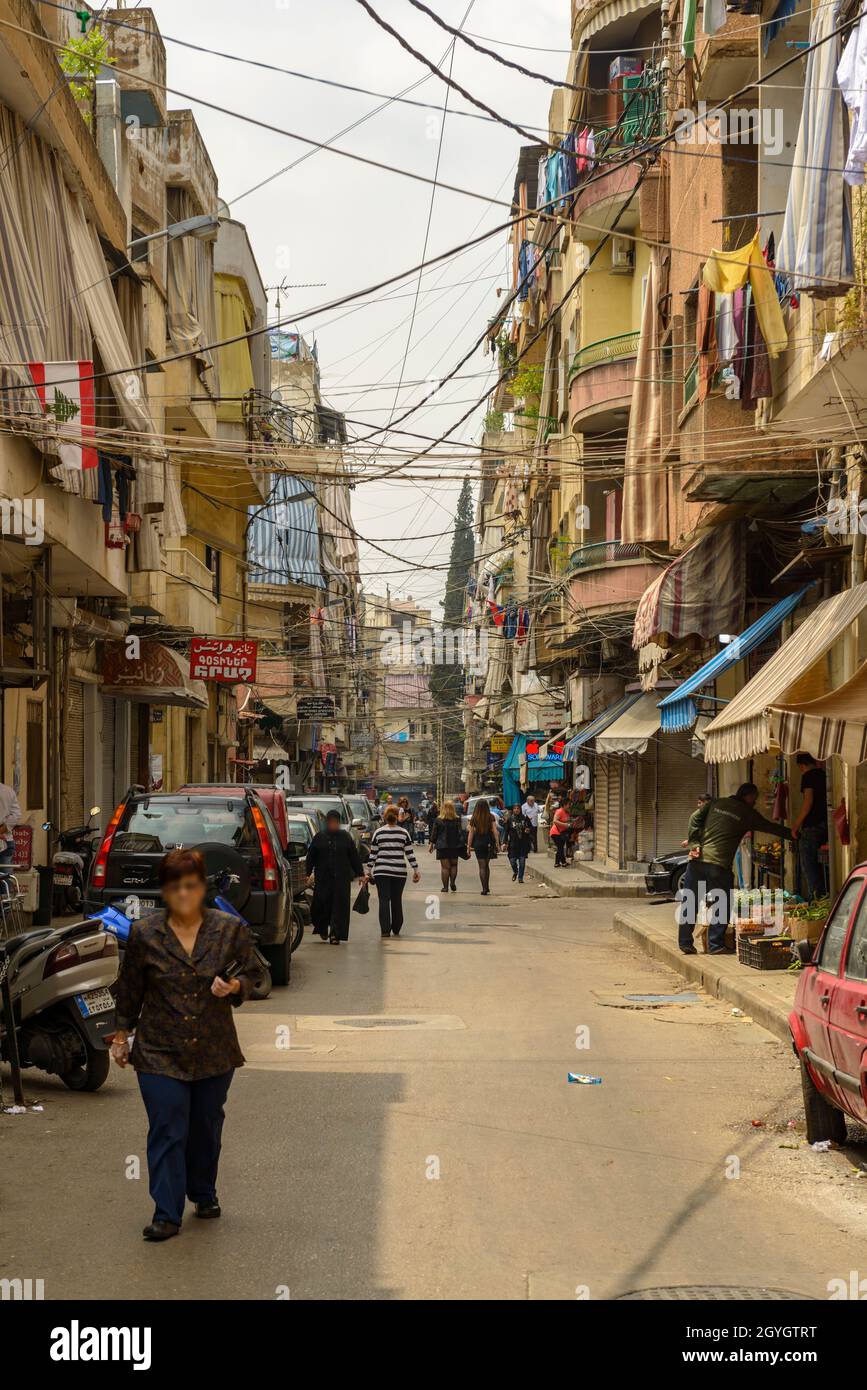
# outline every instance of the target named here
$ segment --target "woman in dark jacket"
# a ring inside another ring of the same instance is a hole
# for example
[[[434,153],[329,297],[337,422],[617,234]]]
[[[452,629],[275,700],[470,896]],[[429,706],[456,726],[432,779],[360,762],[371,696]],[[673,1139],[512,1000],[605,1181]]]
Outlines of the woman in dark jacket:
[[[445,800],[440,814],[435,821],[431,832],[429,852],[435,852],[440,865],[443,892],[457,892],[456,882],[460,855],[463,844],[463,834],[461,822],[457,815],[453,801]]]
[[[490,861],[497,856],[499,848],[499,834],[497,824],[487,801],[483,799],[476,803],[470,825],[467,848],[476,855],[482,895],[490,895]]]
[[[516,805],[512,809],[505,821],[504,828],[505,843],[512,871],[513,881],[524,882],[524,878],[527,858],[532,848],[532,826],[528,818],[523,815],[520,806]]]
[[[174,850],[164,857],[159,870],[165,909],[133,923],[117,988],[117,1026],[110,1051],[119,1067],[134,1066],[149,1120],[147,1148],[150,1193],[156,1205],[152,1222],[142,1232],[147,1241],[162,1241],[180,1233],[186,1197],[195,1203],[197,1218],[220,1217],[216,1184],[225,1102],[235,1069],[244,1065],[231,1010],[242,1003],[262,980],[250,930],[239,918],[204,907],[207,883],[203,857],[195,850]],[[136,1034],[130,1051],[129,1034]]]
[[[335,945],[349,939],[351,885],[354,878],[364,883],[364,867],[357,847],[350,833],[342,828],[338,810],[328,811],[326,818],[326,830],[318,832],[310,843],[306,858],[308,882],[314,885],[311,907],[311,917],[314,933]]]

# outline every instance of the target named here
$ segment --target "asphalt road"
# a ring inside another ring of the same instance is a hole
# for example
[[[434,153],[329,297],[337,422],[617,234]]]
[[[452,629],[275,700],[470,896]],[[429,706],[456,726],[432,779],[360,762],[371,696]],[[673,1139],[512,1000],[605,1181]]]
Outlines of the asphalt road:
[[[239,1011],[238,1024],[248,1064],[235,1078],[229,1102],[220,1185],[225,1215],[220,1222],[187,1221],[179,1238],[159,1247],[140,1240],[150,1209],[144,1165],[144,1117],[133,1074],[116,1070],[96,1096],[75,1095],[31,1072],[27,1090],[43,1111],[0,1116],[0,1277],[43,1278],[46,1298],[601,1299],[648,1287],[781,1288],[824,1299],[830,1282],[863,1265],[867,1179],[858,1175],[865,1148],[816,1155],[803,1141],[798,1073],[786,1047],[715,999],[650,1008],[624,995],[682,991],[684,982],[638,954],[610,931],[615,900],[559,900],[534,884],[513,885],[505,862],[495,865],[493,895],[481,898],[472,865],[462,865],[458,893],[440,901],[435,863],[423,854],[423,882],[408,892],[405,936],[382,943],[375,918],[354,916],[350,944],[334,948],[307,937],[296,955],[291,986]],[[600,1086],[567,1084],[569,1070],[601,1077]]]

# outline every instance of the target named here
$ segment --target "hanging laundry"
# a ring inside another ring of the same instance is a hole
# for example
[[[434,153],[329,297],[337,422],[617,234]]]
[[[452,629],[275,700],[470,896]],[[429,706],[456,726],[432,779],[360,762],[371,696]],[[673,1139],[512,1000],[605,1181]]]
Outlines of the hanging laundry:
[[[851,33],[837,68],[836,74],[843,98],[850,111],[850,143],[845,165],[844,178],[849,185],[862,185],[865,181],[865,165],[867,161],[867,9],[862,14],[857,26]]]
[[[762,333],[756,305],[751,291],[747,301],[746,316],[746,342],[744,375],[741,396],[741,406],[744,411],[754,410],[758,402],[769,398],[773,395],[770,365],[767,347]]]
[[[764,56],[767,56],[770,45],[796,11],[798,0],[779,0],[779,4],[771,17],[764,26],[762,43]]]
[[[517,298],[519,302],[527,301],[530,287],[535,281],[536,249],[529,240],[525,239],[521,243],[519,254],[519,286]]]
[[[840,3],[818,5],[810,30],[810,47],[807,52],[803,103],[779,248],[780,269],[792,277],[793,288],[821,298],[836,297],[847,292],[854,279],[850,193],[845,181],[828,172],[845,166],[845,107],[836,76],[841,56]],[[770,349],[772,340],[765,329]]]
[[[746,369],[746,336],[747,302],[750,294],[749,285],[735,291],[732,295],[732,319],[735,343],[732,366],[738,389],[732,394],[734,399],[742,398]]]
[[[519,622],[519,612],[517,603],[513,600],[506,605],[503,626],[503,634],[505,638],[512,640],[516,638],[518,632]]]
[[[737,340],[735,331],[732,294],[717,294],[716,299],[716,339],[719,362],[721,367],[727,367],[733,362],[737,346]]]
[[[706,35],[713,36],[725,25],[727,17],[725,0],[704,0],[702,29]]]
[[[522,607],[519,612],[518,625],[516,640],[519,644],[526,640],[530,624],[530,610],[526,607]]]
[[[698,288],[697,329],[698,377],[698,399],[701,403],[707,398],[719,365],[715,332],[714,292],[703,282]]]
[[[686,58],[694,58],[695,52],[695,35],[697,11],[697,0],[685,0],[683,14],[681,49],[682,56]]]
[[[495,626],[502,627],[505,619],[505,609],[489,599],[488,606]]]
[[[703,282],[717,293],[730,293],[742,287],[749,280],[762,334],[770,357],[775,358],[785,350],[788,336],[773,279],[761,251],[758,231],[748,245],[732,252],[712,251],[703,268]]]

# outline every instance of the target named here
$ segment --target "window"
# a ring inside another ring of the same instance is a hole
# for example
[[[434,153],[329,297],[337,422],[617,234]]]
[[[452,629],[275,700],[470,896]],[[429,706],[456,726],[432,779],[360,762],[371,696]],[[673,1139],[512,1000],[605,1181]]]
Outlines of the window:
[[[867,913],[865,909],[866,897],[861,903],[857,911],[850,942],[846,964],[845,973],[847,977],[862,980],[867,980]]]
[[[44,704],[37,700],[28,700],[26,722],[26,771],[27,775],[26,806],[27,810],[40,809],[45,806],[44,781],[44,737]]]
[[[221,593],[221,552],[213,546],[205,545],[205,564],[212,575],[212,589],[215,598],[219,600]]]
[[[839,968],[841,955],[852,911],[864,884],[863,876],[853,879],[848,883],[838,904],[828,922],[824,934],[820,962],[821,967],[824,971],[836,974]]]

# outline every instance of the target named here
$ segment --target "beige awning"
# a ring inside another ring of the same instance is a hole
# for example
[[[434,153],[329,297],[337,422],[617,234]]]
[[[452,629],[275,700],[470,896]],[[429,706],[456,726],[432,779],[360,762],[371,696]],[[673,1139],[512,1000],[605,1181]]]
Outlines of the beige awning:
[[[603,29],[619,20],[633,15],[637,18],[644,13],[658,8],[657,0],[606,0],[582,27],[580,12],[576,22],[574,40],[584,42]],[[629,44],[624,47],[624,52],[629,52]]]
[[[758,673],[709,724],[705,732],[705,757],[708,762],[730,762],[748,758],[769,748],[771,738],[770,707],[791,703],[818,693],[824,678],[824,656],[867,605],[867,583],[863,583],[818,605]]]
[[[659,730],[661,717],[658,705],[659,696],[656,692],[644,695],[632,705],[602,733],[597,735],[594,746],[597,753],[625,755],[635,753],[644,753],[650,740]]]
[[[867,761],[867,661],[850,680],[837,689],[810,701],[775,706],[770,711],[771,738],[787,755],[802,750],[810,752],[818,759],[837,756],[852,766]]]
[[[189,658],[157,642],[147,639],[141,641],[138,658],[127,657],[124,642],[106,643],[104,647],[101,690],[103,694],[136,702],[179,706],[192,709],[208,709],[208,689],[204,681],[191,679],[189,675]]]

